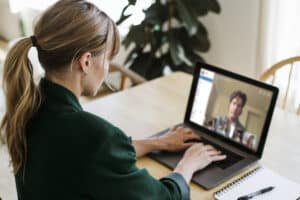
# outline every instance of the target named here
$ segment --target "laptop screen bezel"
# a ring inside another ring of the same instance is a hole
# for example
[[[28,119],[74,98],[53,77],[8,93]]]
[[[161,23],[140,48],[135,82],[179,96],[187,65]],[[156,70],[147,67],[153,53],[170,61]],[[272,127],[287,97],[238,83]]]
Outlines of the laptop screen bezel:
[[[228,144],[232,145],[241,150],[257,157],[261,158],[264,148],[271,121],[273,114],[276,101],[278,94],[278,88],[256,80],[249,78],[239,74],[222,69],[218,67],[203,63],[197,63],[195,67],[194,72],[192,84],[189,97],[185,115],[184,123],[198,130],[202,133],[218,139]],[[190,120],[191,111],[193,106],[195,95],[199,79],[200,69],[205,69],[219,74],[228,77],[232,78],[235,80],[241,81],[246,83],[272,92],[272,96],[271,100],[263,127],[260,139],[259,144],[256,151],[252,150],[248,148],[243,145],[233,141],[232,140],[221,135],[200,125],[195,123]]]

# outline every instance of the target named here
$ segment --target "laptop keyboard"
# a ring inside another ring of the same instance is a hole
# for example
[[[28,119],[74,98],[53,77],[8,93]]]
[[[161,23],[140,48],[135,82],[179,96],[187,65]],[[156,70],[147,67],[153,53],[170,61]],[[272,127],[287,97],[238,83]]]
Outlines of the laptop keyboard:
[[[219,161],[214,162],[207,167],[212,167],[216,166],[222,168],[220,169],[225,169],[231,166],[237,162],[245,158],[233,152],[222,147],[207,140],[203,138],[201,138],[201,142],[205,143],[203,144],[208,144],[212,146],[218,150],[219,150],[224,154],[226,155],[226,159]]]
[[[196,142],[201,142],[205,144],[208,144],[219,150],[224,154],[226,155],[226,159],[219,161],[214,162],[207,166],[208,167],[220,167],[221,169],[225,169],[231,166],[237,162],[245,158],[241,156],[214,143],[202,137],[201,140],[202,141],[193,141]],[[162,135],[166,133],[166,131],[162,131],[164,132],[160,132],[157,134],[153,135],[153,137],[161,136]],[[185,151],[181,151],[183,152],[166,152],[169,154],[181,154],[183,155]],[[180,126],[182,126],[181,124]]]

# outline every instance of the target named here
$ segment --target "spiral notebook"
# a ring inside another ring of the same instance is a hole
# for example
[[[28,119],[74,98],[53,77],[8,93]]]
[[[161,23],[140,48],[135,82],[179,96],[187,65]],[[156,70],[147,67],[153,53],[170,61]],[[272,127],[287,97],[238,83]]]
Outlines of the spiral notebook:
[[[269,169],[263,167],[259,167],[243,176],[239,179],[229,184],[220,190],[214,193],[214,198],[217,200],[235,200],[239,197],[249,194],[267,187],[272,186],[275,188],[272,191],[259,195],[253,198],[253,200],[274,200],[278,199],[291,200],[300,200],[300,185],[281,176],[274,172]]]

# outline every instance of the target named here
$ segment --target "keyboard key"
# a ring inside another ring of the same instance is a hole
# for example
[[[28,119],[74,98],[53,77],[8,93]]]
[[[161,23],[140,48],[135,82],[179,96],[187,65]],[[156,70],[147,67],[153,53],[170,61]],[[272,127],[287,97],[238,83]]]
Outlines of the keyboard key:
[[[220,146],[214,143],[203,138],[200,140],[205,144],[211,145],[212,146],[218,150],[222,152],[222,154],[226,155],[226,159],[219,161],[214,162],[207,167],[220,167],[221,169],[225,169],[231,166],[237,162],[245,158],[235,153]]]

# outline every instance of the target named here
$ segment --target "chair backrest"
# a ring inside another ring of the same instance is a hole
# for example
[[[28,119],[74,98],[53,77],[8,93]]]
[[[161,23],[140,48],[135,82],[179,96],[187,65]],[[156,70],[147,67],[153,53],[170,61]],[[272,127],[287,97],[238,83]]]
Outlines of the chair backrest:
[[[293,78],[292,74],[293,76],[295,66],[299,66],[294,64],[297,62],[300,62],[300,56],[296,56],[298,57],[294,57],[288,58],[277,63],[273,65],[261,75],[259,79],[264,82],[271,81],[272,85],[276,85],[276,80],[280,77],[275,75],[279,73],[278,72],[279,70],[284,68],[285,67],[289,67],[288,70],[288,79],[286,85],[285,83],[285,87],[286,89],[284,91],[282,104],[282,108],[285,109],[287,108],[288,97],[290,93],[291,83]],[[298,106],[296,109],[296,114],[299,115],[300,115],[300,102]],[[300,93],[300,89],[299,88],[298,93]]]
[[[111,63],[110,66],[110,72],[115,72],[117,71],[121,73],[121,81],[120,90],[123,90],[128,88],[133,85],[136,85],[141,84],[147,81],[146,79],[135,72],[120,65]]]
[[[109,74],[109,78],[107,79],[99,90],[96,96],[83,97],[79,98],[81,103],[86,103],[96,99],[102,97],[109,95],[115,92],[121,91],[129,88],[133,86],[141,84],[147,81],[147,80],[135,72],[120,65],[116,64],[110,63]]]

